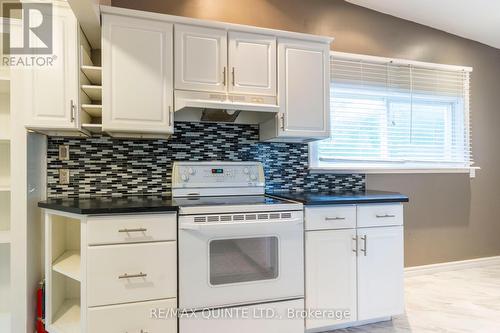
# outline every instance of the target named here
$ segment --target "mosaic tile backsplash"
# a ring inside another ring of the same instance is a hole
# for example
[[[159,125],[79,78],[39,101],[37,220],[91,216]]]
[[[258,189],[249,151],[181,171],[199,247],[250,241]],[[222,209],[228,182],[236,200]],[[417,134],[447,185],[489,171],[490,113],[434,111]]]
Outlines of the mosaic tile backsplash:
[[[267,191],[318,191],[365,190],[365,176],[356,174],[348,175],[313,174],[308,171],[308,144],[274,143],[263,143],[258,141],[258,126],[254,125],[177,122],[175,126],[175,134],[168,140],[150,140],[116,139],[106,136],[97,136],[89,138],[71,138],[49,137],[47,155],[48,197],[58,197],[77,196],[84,197],[95,196],[151,194],[170,194],[172,161],[179,160],[203,161],[210,160],[245,161],[261,161],[264,165]],[[70,168],[70,185],[58,185],[59,168]],[[58,147],[62,144],[70,146],[70,159],[63,161],[58,160]]]

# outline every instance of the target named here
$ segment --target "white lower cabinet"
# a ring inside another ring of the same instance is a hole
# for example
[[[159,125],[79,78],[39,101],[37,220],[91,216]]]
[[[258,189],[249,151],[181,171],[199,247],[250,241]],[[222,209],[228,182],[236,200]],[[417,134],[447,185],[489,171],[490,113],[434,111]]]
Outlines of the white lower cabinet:
[[[312,329],[350,322],[356,319],[356,242],[356,229],[346,229],[344,230],[331,230],[306,232],[305,240],[306,248],[306,308],[313,310],[340,309],[349,311],[349,317],[336,319],[332,318],[309,318],[306,322],[306,329]]]
[[[322,214],[317,214],[318,207],[306,207],[305,215],[307,228],[305,238],[305,269],[306,289],[305,293],[306,307],[309,311],[318,310],[323,311],[321,317],[309,316],[306,320],[306,329],[310,332],[322,332],[330,329],[357,325],[367,321],[389,318],[404,312],[404,253],[402,204],[370,205],[357,205],[356,228],[342,229],[343,225],[330,224],[330,229],[325,229],[324,216],[336,216],[349,211],[349,206],[324,206],[320,208]],[[397,217],[382,217],[379,222],[373,222],[371,214],[382,216],[381,210],[390,212]],[[393,224],[396,219],[400,225],[386,227],[387,219],[391,219]],[[317,221],[307,221],[307,219],[320,219]],[[360,212],[370,212],[370,214],[360,214]],[[372,227],[360,227],[368,224]]]
[[[177,254],[176,229],[177,221],[175,213],[125,214],[90,216],[73,214],[50,210],[45,212],[45,240],[46,316],[45,321],[48,332],[57,333],[177,333]],[[123,234],[132,234],[137,243],[133,243]],[[140,233],[145,237],[136,237]]]
[[[151,333],[172,333],[177,332],[177,317],[174,315],[177,303],[175,299],[168,299],[159,301],[145,302],[90,308],[88,312],[88,324],[87,328],[88,332],[97,333],[122,333],[127,332],[132,333],[136,332]]]
[[[358,260],[358,320],[366,320],[400,314],[404,312],[404,261],[403,226],[393,227],[365,228],[358,229],[358,233],[360,250]]]

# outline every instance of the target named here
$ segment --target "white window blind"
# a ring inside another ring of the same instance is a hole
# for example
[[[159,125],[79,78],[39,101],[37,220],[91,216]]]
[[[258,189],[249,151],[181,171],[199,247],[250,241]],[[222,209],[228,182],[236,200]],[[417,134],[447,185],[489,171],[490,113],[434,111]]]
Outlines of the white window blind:
[[[324,166],[351,167],[356,169],[371,168],[467,168],[473,163],[470,147],[469,101],[470,70],[449,66],[371,59],[331,55],[331,137],[312,146],[318,163]]]

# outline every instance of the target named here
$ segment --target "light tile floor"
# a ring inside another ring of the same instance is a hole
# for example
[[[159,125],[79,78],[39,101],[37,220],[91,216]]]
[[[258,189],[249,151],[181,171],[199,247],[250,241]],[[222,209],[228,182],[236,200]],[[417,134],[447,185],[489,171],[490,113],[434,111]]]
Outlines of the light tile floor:
[[[360,333],[364,332],[375,333],[438,333],[500,333],[500,264],[486,267],[465,269],[405,278],[406,314],[395,318],[391,321],[358,327],[333,331],[337,333]]]

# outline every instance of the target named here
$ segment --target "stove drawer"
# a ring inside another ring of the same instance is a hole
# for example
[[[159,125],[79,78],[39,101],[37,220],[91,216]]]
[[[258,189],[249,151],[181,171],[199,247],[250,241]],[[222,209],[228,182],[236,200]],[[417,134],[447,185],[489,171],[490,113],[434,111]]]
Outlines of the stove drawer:
[[[165,300],[117,305],[92,308],[88,309],[88,324],[87,331],[94,333],[122,333],[124,332],[171,333],[177,332],[177,318],[167,313],[176,309],[177,302],[175,298]]]
[[[87,248],[87,294],[89,307],[132,302],[146,301],[150,300],[176,297],[177,291],[177,265],[176,242],[159,242],[155,243],[97,246]]]
[[[131,243],[176,240],[177,219],[175,213],[169,213],[167,214],[153,214],[131,215],[93,216],[88,218],[87,224],[88,232],[87,236],[89,245]]]
[[[305,230],[345,229],[356,228],[356,205],[332,205],[330,206],[307,206],[305,209]]]

